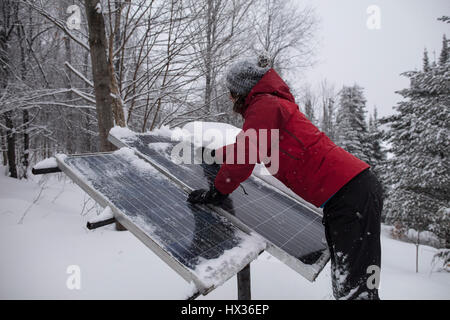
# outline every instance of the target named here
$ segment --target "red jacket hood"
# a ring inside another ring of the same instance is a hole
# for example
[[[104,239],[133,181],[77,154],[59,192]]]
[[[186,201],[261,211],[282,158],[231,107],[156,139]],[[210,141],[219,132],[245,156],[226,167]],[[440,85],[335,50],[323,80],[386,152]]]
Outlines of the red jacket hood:
[[[282,79],[274,69],[269,69],[261,79],[252,89],[248,95],[245,101],[245,105],[248,106],[257,95],[262,94],[271,94],[287,100],[291,102],[295,103],[295,100],[288,86]]]

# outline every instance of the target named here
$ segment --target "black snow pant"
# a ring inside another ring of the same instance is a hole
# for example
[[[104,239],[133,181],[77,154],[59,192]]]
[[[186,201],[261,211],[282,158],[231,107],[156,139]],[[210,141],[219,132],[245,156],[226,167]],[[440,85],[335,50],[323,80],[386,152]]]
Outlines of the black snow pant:
[[[331,274],[333,290],[333,294],[336,299],[370,299],[379,300],[378,289],[381,261],[381,247],[380,243],[381,213],[383,204],[382,187],[377,178],[369,168],[356,176],[336,193],[325,205],[323,213],[323,223],[325,227],[325,233],[331,256]]]

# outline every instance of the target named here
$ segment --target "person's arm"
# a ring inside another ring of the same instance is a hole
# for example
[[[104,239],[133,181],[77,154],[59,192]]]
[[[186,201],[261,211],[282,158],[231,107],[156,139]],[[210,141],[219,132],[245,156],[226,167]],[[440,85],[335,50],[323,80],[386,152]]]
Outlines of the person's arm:
[[[214,185],[216,189],[222,194],[230,194],[244,181],[250,177],[256,163],[260,163],[263,159],[260,159],[260,151],[263,151],[264,155],[271,156],[271,138],[272,130],[279,130],[282,124],[289,116],[288,112],[279,103],[275,97],[272,101],[262,100],[265,102],[253,106],[248,112],[242,131],[237,137],[235,143],[216,150],[216,155],[219,159],[223,158],[224,162],[221,167],[216,177]],[[245,144],[244,153],[239,154],[239,140],[253,135],[256,139],[251,139],[245,138]],[[267,150],[260,150],[261,145],[264,141],[262,134],[266,134],[265,141],[267,146]],[[270,105],[266,102],[272,102]]]

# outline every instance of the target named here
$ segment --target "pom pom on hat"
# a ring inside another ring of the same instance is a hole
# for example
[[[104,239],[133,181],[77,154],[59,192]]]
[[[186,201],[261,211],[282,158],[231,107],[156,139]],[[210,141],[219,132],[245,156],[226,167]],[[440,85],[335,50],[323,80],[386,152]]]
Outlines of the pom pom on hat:
[[[238,61],[232,64],[228,70],[226,76],[226,81],[227,87],[230,91],[238,94],[244,96],[248,95],[251,90],[271,67],[271,59],[270,55],[266,53],[261,53],[257,59],[247,59]]]

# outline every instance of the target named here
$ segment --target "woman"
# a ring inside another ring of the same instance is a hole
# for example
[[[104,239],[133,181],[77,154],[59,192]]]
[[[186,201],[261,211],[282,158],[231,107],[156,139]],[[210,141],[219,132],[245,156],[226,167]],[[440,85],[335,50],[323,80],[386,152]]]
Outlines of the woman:
[[[373,277],[378,276],[381,259],[380,234],[380,219],[382,207],[382,191],[380,183],[370,169],[369,165],[337,146],[322,132],[315,127],[300,111],[287,85],[273,69],[269,67],[269,59],[262,56],[257,61],[245,60],[234,63],[227,72],[226,79],[234,111],[240,113],[244,119],[242,135],[251,130],[255,130],[258,140],[262,134],[270,136],[273,130],[278,130],[279,140],[275,149],[269,142],[266,150],[276,152],[279,157],[278,171],[272,174],[305,200],[323,209],[323,220],[327,242],[331,253],[331,262],[333,293],[336,299],[379,299],[376,285]],[[246,160],[243,164],[237,161],[238,148],[236,143],[224,147],[216,151],[216,159],[221,159],[223,163],[210,190],[195,190],[189,196],[188,201],[195,203],[206,203],[219,204],[252,174],[255,163],[248,160],[251,147],[248,142],[245,146]]]

